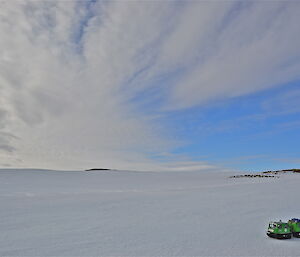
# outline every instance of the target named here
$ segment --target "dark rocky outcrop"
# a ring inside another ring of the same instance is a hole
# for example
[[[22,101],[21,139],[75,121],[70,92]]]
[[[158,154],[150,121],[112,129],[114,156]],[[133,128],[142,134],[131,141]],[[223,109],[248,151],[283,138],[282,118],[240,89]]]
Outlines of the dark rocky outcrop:
[[[250,178],[257,177],[261,177],[266,178],[264,177],[271,178],[279,178],[279,175],[285,173],[300,173],[300,169],[287,169],[283,170],[267,171],[266,171],[258,173],[250,174],[244,174],[231,176],[228,178],[240,178],[245,177]],[[278,176],[275,176],[276,175]]]
[[[228,177],[230,178],[240,178],[244,177],[251,178],[256,177],[263,178],[267,177],[268,178],[278,178],[278,176],[270,175],[254,174],[245,174],[243,175],[236,175]]]
[[[94,168],[85,170],[86,171],[108,171],[112,169],[104,168]]]
[[[261,173],[273,174],[286,173],[291,173],[289,172],[296,173],[300,173],[300,169],[286,169],[282,170],[270,171],[265,171]]]

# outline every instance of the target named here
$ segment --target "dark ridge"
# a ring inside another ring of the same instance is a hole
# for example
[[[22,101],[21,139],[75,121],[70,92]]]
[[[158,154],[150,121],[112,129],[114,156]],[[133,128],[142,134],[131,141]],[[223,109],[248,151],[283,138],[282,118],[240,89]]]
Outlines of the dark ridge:
[[[236,178],[247,177],[254,178],[252,177],[267,178],[265,177],[270,178],[279,178],[279,176],[270,175],[254,174],[246,174],[244,175],[236,175],[228,177],[230,178]]]
[[[94,168],[85,170],[86,171],[108,171],[112,169],[102,168]]]
[[[284,171],[289,171],[296,172],[300,173],[300,169],[288,169],[286,170],[281,170]]]
[[[248,177],[253,178],[253,177],[270,178],[279,178],[279,175],[283,173],[300,173],[300,169],[283,169],[285,170],[265,171],[259,173],[253,174],[249,174],[237,175],[231,176],[228,178],[235,178]]]
[[[261,173],[265,173],[274,174],[283,173],[291,172],[296,173],[300,173],[300,169],[285,169],[283,170],[269,171],[265,171]]]

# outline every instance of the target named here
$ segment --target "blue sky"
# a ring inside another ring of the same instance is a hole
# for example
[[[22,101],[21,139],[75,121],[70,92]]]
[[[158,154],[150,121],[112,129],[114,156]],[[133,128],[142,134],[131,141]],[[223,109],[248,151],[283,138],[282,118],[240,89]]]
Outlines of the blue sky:
[[[186,145],[178,148],[174,153],[189,155],[196,159],[204,160],[239,169],[253,170],[268,169],[278,169],[298,167],[300,150],[299,147],[299,130],[300,126],[299,117],[300,108],[297,107],[299,100],[299,90],[300,82],[295,82],[278,88],[214,104],[208,107],[197,107],[167,115],[169,126],[175,128],[175,134],[186,141]],[[288,94],[293,91],[297,95],[286,98],[284,94]],[[272,105],[267,108],[264,105]],[[288,108],[293,106],[297,108]]]
[[[123,169],[162,170],[166,169],[177,170],[262,170],[298,167],[300,163],[298,147],[299,143],[300,53],[300,4],[296,1],[92,1],[2,1],[0,11],[0,91],[0,167],[26,167],[69,169],[82,169],[92,167],[107,167]]]

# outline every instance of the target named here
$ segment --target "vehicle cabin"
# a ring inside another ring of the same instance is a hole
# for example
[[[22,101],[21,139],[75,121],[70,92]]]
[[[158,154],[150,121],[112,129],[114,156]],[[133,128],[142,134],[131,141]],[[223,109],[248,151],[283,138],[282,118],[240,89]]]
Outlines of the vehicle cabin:
[[[281,221],[277,222],[270,222],[268,227],[267,234],[270,237],[280,239],[290,239],[292,235],[291,230],[289,224]]]

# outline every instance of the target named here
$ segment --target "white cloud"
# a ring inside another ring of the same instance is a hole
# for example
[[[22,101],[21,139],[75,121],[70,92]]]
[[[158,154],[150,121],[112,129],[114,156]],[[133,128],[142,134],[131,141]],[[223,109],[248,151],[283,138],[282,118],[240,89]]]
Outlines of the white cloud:
[[[179,143],[172,139],[172,132],[167,132],[154,116],[146,115],[140,105],[132,99],[145,90],[154,89],[155,93],[143,97],[144,101],[150,101],[159,96],[163,106],[173,109],[184,108],[221,98],[234,97],[271,87],[281,83],[299,78],[299,4],[295,2],[246,3],[236,2],[193,2],[151,1],[140,2],[132,1],[103,2],[61,1],[0,1],[0,98],[1,110],[5,115],[0,113],[0,128],[2,132],[18,136],[18,140],[2,139],[11,161],[12,165],[73,168],[82,168],[102,165],[116,168],[123,167],[157,167],[158,164],[148,158],[152,153],[159,154],[170,150]],[[175,74],[176,81],[167,86],[156,81],[163,76],[172,81],[168,74]],[[157,105],[152,107],[158,115],[161,106]],[[1,162],[7,163],[4,155]],[[199,163],[202,168],[207,164]]]
[[[204,40],[197,40],[201,55],[197,57],[199,62],[194,67],[184,74],[171,93],[170,108],[190,107],[196,104],[202,104],[210,101],[239,96],[276,86],[300,78],[300,54],[299,47],[300,43],[299,24],[300,5],[296,2],[275,2],[251,2],[251,6],[232,6],[233,10],[238,7],[237,14],[232,11],[227,13],[229,21],[225,22],[222,15],[215,16],[212,12],[210,16],[211,20],[206,22],[205,27],[210,27],[211,21],[213,25],[217,21],[224,26],[212,30],[208,30],[207,37],[203,36]],[[193,33],[197,34],[196,29]],[[209,37],[209,43],[206,42]],[[212,50],[209,49],[208,43]]]
[[[111,167],[117,167],[136,162],[149,162],[145,156],[154,152],[167,150],[174,144],[163,138],[161,128],[148,117],[143,117],[127,99],[131,96],[130,88],[126,88],[125,82],[144,60],[137,63],[134,59],[139,50],[158,36],[155,32],[157,24],[144,30],[142,24],[146,27],[151,16],[158,11],[164,13],[163,7],[149,3],[146,12],[143,5],[121,3],[97,4],[82,6],[82,2],[33,2],[3,2],[1,10],[1,36],[0,47],[5,50],[1,59],[2,100],[5,111],[10,113],[9,125],[4,129],[12,131],[22,139],[15,144],[16,155],[23,159],[22,165],[44,165],[52,167],[82,168],[94,165],[105,165]],[[79,19],[77,13],[78,9],[85,11]],[[11,38],[10,33],[16,35]]]

